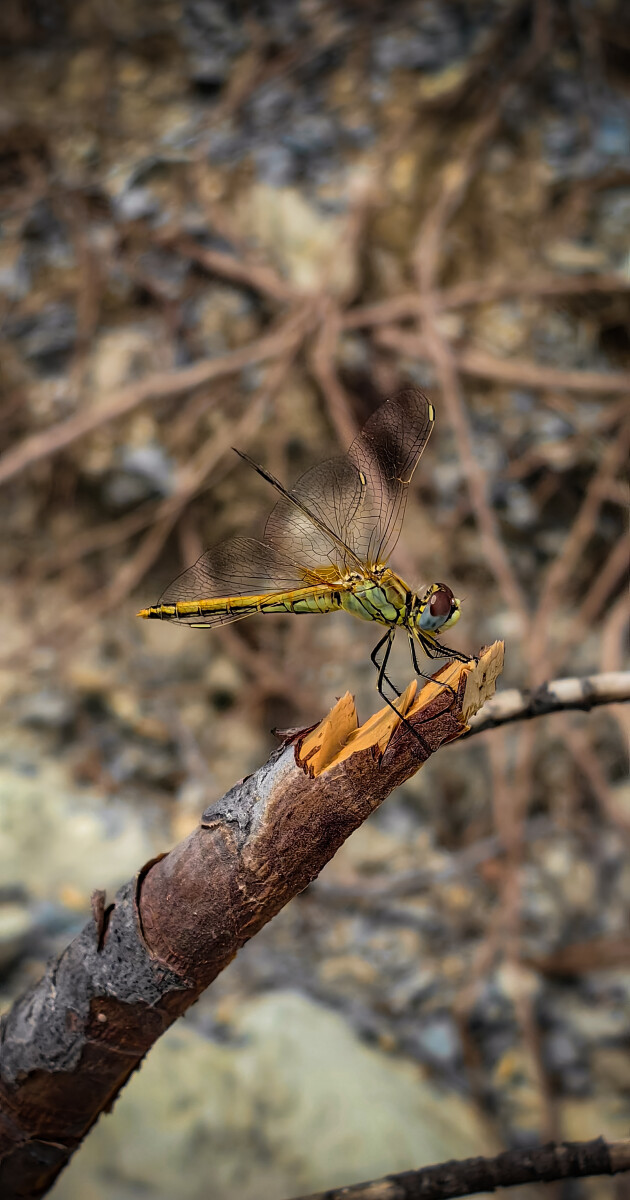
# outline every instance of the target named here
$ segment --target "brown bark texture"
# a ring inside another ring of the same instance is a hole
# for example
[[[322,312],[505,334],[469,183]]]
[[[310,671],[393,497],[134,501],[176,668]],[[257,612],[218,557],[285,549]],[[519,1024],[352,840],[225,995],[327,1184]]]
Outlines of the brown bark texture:
[[[344,696],[319,726],[288,735],[257,772],[241,781],[203,814],[200,825],[168,854],[148,863],[107,904],[102,891],[93,894],[93,917],[71,944],[49,964],[44,977],[4,1016],[0,1030],[0,1196],[5,1200],[42,1197],[102,1111],[107,1110],[153,1043],[199,996],[249,938],[314,879],[344,841],[397,786],[413,775],[432,752],[463,734],[469,717],[491,693],[502,664],[503,644],[497,643],[476,662],[448,664],[437,675],[448,687],[429,682],[414,701],[415,683],[398,702],[403,719],[388,707],[358,728],[352,697]]]
[[[600,1137],[587,1142],[550,1143],[537,1148],[506,1151],[492,1158],[480,1157],[450,1161],[418,1170],[389,1175],[381,1179],[317,1193],[297,1200],[447,1200],[482,1192],[493,1192],[496,1188],[590,1176],[615,1174],[630,1170],[630,1141],[609,1142]]]

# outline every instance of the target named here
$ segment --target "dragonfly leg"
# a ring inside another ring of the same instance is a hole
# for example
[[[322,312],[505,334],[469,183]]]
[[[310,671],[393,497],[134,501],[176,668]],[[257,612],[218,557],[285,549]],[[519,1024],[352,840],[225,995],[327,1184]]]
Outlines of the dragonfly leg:
[[[464,663],[468,663],[471,659],[477,664],[479,660],[478,657],[473,655],[468,655],[458,651],[450,649],[442,645],[441,650],[441,654],[446,657]]]
[[[417,676],[428,681],[438,682],[443,687],[450,692],[453,698],[455,698],[455,691],[450,685],[435,679],[421,670],[418,661],[414,642],[410,633],[409,636],[409,643],[413,666],[415,672]],[[429,657],[446,657],[450,656],[448,651],[438,654],[434,653],[430,654],[423,642],[423,647]]]
[[[379,674],[377,687],[380,694],[383,695],[382,688],[382,682],[385,681],[392,690],[396,697],[400,697],[401,693],[395,686],[385,673],[394,638],[394,631],[390,628],[374,649],[370,657]],[[378,661],[377,656],[381,648],[386,642],[387,644],[382,664]]]
[[[384,692],[383,683],[388,683],[398,698],[400,694],[386,674],[387,664],[394,640],[395,630],[391,628],[372,651],[371,660],[378,671],[377,689],[380,696],[397,714],[419,743],[427,756],[431,753],[429,746],[404,715],[400,714],[391,700]],[[383,661],[379,664],[376,657],[381,648],[387,642],[386,650],[383,657]]]

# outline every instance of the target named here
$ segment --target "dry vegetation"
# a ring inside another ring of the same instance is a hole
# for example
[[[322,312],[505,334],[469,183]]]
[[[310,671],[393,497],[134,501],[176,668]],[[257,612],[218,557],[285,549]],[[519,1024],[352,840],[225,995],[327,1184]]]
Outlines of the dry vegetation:
[[[628,325],[630,194],[629,30],[621,4],[356,4],[218,5],[62,3],[5,7],[4,95],[0,104],[0,300],[2,545],[1,745],[7,789],[15,757],[53,767],[105,808],[122,801],[163,845],[193,826],[201,809],[260,761],[272,743],[269,729],[313,723],[349,687],[364,716],[374,705],[370,631],[341,617],[257,620],[206,634],[135,622],[133,614],[213,541],[260,525],[271,499],[230,449],[239,445],[286,481],[349,440],[383,396],[411,380],[428,390],[439,421],[416,481],[394,565],[412,582],[445,579],[466,602],[453,644],[468,651],[501,636],[507,643],[505,686],[536,687],[549,678],[622,669],[628,608],[625,464],[630,441]],[[487,732],[436,757],[307,892],[262,933],[198,1007],[211,1022],[250,993],[290,982],[336,1008],[382,1047],[426,1064],[442,1081],[472,1096],[502,1140],[621,1133],[622,1096],[630,1084],[617,1059],[630,985],[627,933],[629,794],[625,776],[627,713],[619,706]],[[6,998],[28,983],[88,898],[67,864],[58,871],[54,932],[32,915],[37,886],[19,879],[20,863],[0,899],[29,913],[26,931],[4,958]]]

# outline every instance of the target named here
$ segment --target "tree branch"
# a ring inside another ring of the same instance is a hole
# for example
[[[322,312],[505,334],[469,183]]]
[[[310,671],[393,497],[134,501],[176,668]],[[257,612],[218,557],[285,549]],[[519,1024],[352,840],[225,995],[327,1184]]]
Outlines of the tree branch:
[[[492,1158],[479,1157],[451,1161],[418,1170],[389,1175],[381,1179],[316,1193],[298,1200],[444,1200],[532,1182],[542,1182],[598,1175],[611,1175],[630,1170],[630,1140],[610,1142],[601,1137],[588,1142],[549,1143],[536,1149],[506,1151]]]
[[[528,388],[593,392],[607,394],[630,392],[630,371],[589,371],[577,369],[560,369],[517,358],[501,359],[472,346],[462,345],[452,347],[458,370],[465,375]],[[374,338],[375,343],[385,349],[389,349],[413,360],[429,356],[426,340],[420,333],[386,326],[375,329]]]
[[[263,767],[241,782],[203,814],[199,827],[168,854],[145,865],[108,906],[102,891],[93,894],[93,919],[47,969],[43,979],[14,1005],[0,1026],[0,1193],[4,1200],[31,1200],[44,1195],[102,1111],[108,1108],[156,1039],[184,1012],[254,934],[319,873],[347,837],[440,746],[461,736],[469,718],[492,693],[503,663],[503,643],[495,643],[477,662],[447,664],[415,698],[415,680],[397,702],[398,712],[387,707],[358,728],[353,698],[346,694],[318,727],[289,734]]]
[[[477,733],[516,721],[525,720],[560,711],[578,710],[589,711],[594,707],[630,700],[630,671],[603,673],[586,677],[563,678],[544,683],[535,690],[509,689],[494,696],[479,714],[471,719],[470,728],[463,736],[467,738]]]
[[[213,359],[203,359],[188,366],[149,375],[137,383],[130,384],[113,393],[100,404],[83,408],[73,416],[26,437],[0,456],[0,485],[41,459],[59,453],[79,438],[92,432],[104,424],[127,414],[146,401],[180,395],[220,378],[234,374],[251,365],[280,357],[287,350],[287,333],[282,327],[244,346]]]

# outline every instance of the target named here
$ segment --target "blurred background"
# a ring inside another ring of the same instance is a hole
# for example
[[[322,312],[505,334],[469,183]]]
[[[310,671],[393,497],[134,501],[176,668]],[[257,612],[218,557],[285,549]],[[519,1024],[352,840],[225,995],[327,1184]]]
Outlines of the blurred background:
[[[626,617],[630,244],[630,20],[622,0],[400,0],[265,0],[255,4],[224,0],[3,0],[0,114],[0,483],[2,487],[0,691],[0,1007],[4,1010],[87,919],[92,889],[112,889],[194,827],[203,808],[267,758],[277,728],[315,723],[345,690],[354,692],[362,720],[379,706],[369,654],[375,634],[347,616],[258,618],[208,633],[134,619],[205,547],[233,534],[260,531],[274,496],[230,449],[241,447],[289,484],[315,462],[344,448],[384,396],[412,382],[427,391],[437,408],[437,427],[415,478],[394,566],[413,586],[444,579],[466,602],[450,643],[471,652],[501,636],[508,645],[502,688],[623,667]],[[489,732],[441,752],[356,833],[315,883],[249,944],[184,1020],[163,1038],[57,1183],[55,1200],[271,1200],[453,1157],[560,1137],[627,1136],[630,1076],[625,1047],[630,997],[627,712],[608,707]],[[566,1196],[620,1197],[620,1182],[573,1183]],[[411,671],[402,647],[393,672],[403,687]]]

